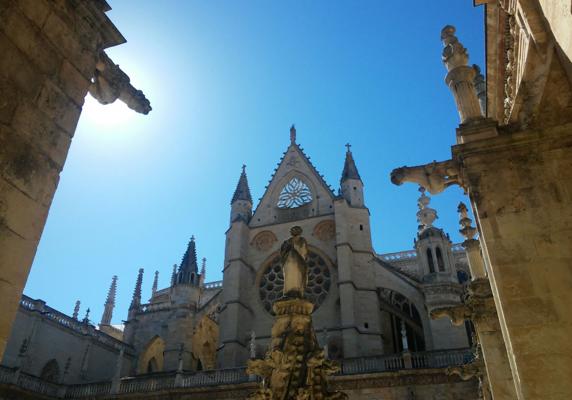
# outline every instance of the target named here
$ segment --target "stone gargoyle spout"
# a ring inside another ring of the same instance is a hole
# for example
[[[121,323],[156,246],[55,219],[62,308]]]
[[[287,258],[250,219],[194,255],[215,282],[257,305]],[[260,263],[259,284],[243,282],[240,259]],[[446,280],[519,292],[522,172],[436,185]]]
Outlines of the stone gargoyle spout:
[[[433,195],[440,193],[450,186],[456,184],[462,186],[460,175],[460,171],[458,163],[453,160],[448,160],[439,162],[435,161],[431,163],[423,165],[410,167],[405,166],[392,170],[390,177],[393,184],[400,185],[406,182],[411,182],[416,183],[425,188]]]
[[[470,310],[464,305],[458,305],[456,306],[446,307],[433,309],[430,313],[431,319],[439,319],[444,317],[448,317],[451,321],[454,326],[459,326],[464,324],[465,320],[469,319],[471,315]]]

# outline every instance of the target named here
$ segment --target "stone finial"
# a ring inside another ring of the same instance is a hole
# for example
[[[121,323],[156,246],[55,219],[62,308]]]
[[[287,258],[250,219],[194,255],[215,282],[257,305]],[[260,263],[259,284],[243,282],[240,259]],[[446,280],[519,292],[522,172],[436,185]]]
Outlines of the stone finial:
[[[110,325],[115,304],[116,293],[117,285],[117,277],[118,276],[114,275],[107,295],[106,301],[104,305],[104,311],[101,320],[100,325]]]
[[[205,282],[206,278],[206,263],[207,259],[204,257],[203,256],[202,261],[200,273],[200,286],[203,287],[204,287]]]
[[[456,31],[455,27],[451,25],[446,25],[441,32],[441,38],[444,48],[442,54],[442,59],[448,71],[460,66],[466,66],[468,62],[469,56],[466,48],[460,43],[455,35]]]
[[[429,206],[430,202],[430,198],[425,193],[426,189],[422,186],[420,186],[419,191],[421,195],[418,200],[418,205],[417,220],[419,224],[418,229],[420,231],[433,226],[434,221],[438,218],[437,211]]]
[[[139,308],[141,304],[141,292],[142,282],[144,270],[143,268],[140,268],[138,272],[136,283],[133,294],[132,301],[130,305],[130,310],[135,310]]]
[[[481,107],[474,86],[474,80],[476,73],[475,69],[468,65],[469,57],[467,50],[459,41],[455,35],[456,29],[450,25],[446,25],[441,32],[441,37],[444,47],[442,54],[442,60],[448,72],[445,79],[447,85],[453,94],[462,124],[475,119],[482,117]]]
[[[292,144],[295,144],[296,142],[296,129],[294,124],[292,124],[292,126],[290,128],[290,140]]]
[[[87,324],[88,322],[89,324],[89,320],[90,308],[87,308],[86,313],[83,319],[83,322]]]
[[[460,202],[457,210],[459,214],[459,223],[461,227],[459,231],[465,238],[467,240],[473,240],[477,232],[476,228],[471,226],[472,220],[468,216],[468,209],[466,205],[462,202]]]
[[[158,285],[159,271],[155,271],[153,284],[152,287],[152,296],[154,296],[157,291],[158,287]]]
[[[256,335],[254,330],[252,331],[251,332],[249,345],[250,357],[251,359],[255,359],[256,357]]]
[[[80,300],[76,300],[74,308],[72,318],[76,320],[78,319],[79,311],[80,311],[80,307],[81,303]]]

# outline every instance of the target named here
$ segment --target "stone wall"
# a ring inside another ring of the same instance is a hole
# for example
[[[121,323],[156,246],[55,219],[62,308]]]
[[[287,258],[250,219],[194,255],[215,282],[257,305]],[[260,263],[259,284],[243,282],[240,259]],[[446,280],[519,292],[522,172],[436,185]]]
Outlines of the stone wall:
[[[12,331],[1,364],[6,367],[19,368],[22,372],[35,376],[41,376],[42,370],[49,361],[56,360],[59,368],[59,384],[63,379],[66,384],[82,383],[106,380],[110,380],[114,375],[121,347],[127,349],[122,366],[122,375],[130,375],[135,359],[135,353],[121,342],[102,333],[97,332],[93,325],[72,319],[46,306],[40,301],[35,301],[36,309],[31,310],[21,306],[18,311],[14,322]]]
[[[73,0],[3,0],[0,4],[0,90],[2,96],[0,103],[0,294],[0,357],[4,351],[11,327],[48,213],[81,111],[84,100],[104,49],[126,41],[104,13],[110,9],[104,0],[77,1]]]

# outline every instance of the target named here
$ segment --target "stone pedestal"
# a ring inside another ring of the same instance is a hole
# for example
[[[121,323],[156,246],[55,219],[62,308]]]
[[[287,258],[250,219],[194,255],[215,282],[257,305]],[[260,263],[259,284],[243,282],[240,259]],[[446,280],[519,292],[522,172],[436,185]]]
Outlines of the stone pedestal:
[[[286,299],[275,302],[273,309],[276,315],[272,330],[272,340],[264,359],[254,359],[249,361],[247,373],[262,376],[262,382],[259,389],[248,398],[252,399],[263,400],[346,399],[347,395],[340,392],[328,392],[326,376],[338,371],[339,367],[333,362],[325,358],[324,351],[319,345],[312,324],[311,314],[314,307],[312,303],[304,299]]]

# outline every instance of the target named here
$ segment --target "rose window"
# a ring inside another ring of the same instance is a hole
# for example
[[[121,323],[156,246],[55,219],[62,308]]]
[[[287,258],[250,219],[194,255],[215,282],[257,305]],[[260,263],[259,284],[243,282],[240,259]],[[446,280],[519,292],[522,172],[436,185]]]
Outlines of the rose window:
[[[301,180],[297,178],[293,178],[285,185],[279,195],[277,206],[284,209],[291,208],[296,208],[308,203],[312,202],[312,194],[308,186]]]
[[[331,275],[328,266],[322,257],[310,251],[308,257],[308,282],[305,293],[305,297],[314,304],[316,309],[323,303],[330,289],[331,283]],[[284,276],[283,275],[280,257],[278,254],[266,268],[260,282],[259,292],[260,298],[266,310],[273,315],[272,306],[275,301],[280,299],[283,295]]]

